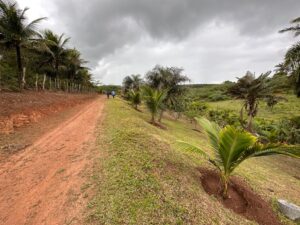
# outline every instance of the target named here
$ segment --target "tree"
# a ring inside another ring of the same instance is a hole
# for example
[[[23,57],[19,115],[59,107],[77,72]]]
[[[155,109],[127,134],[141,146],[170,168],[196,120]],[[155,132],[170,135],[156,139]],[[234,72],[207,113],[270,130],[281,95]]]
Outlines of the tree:
[[[285,56],[284,62],[283,65],[287,73],[287,75],[289,75],[295,88],[295,90],[297,97],[300,97],[300,42],[298,42],[290,48],[288,50]]]
[[[123,80],[123,93],[126,94],[127,94],[130,90],[139,91],[141,86],[143,82],[143,81],[140,75],[137,74],[137,75],[126,76]]]
[[[151,113],[151,123],[154,124],[156,123],[155,118],[160,109],[161,111],[162,104],[167,94],[166,90],[160,90],[154,89],[148,86],[145,86],[143,89],[144,96],[145,102],[147,107]]]
[[[281,96],[270,95],[266,97],[266,102],[268,107],[272,110],[273,110],[273,107],[281,101],[287,101],[287,99]]]
[[[270,89],[267,83],[267,79],[270,73],[270,72],[265,73],[260,75],[259,77],[255,78],[254,74],[248,71],[244,77],[238,79],[237,83],[232,86],[228,89],[229,94],[236,98],[244,100],[244,103],[241,109],[240,114],[240,119],[242,126],[244,126],[243,122],[243,112],[244,108],[247,112],[248,118],[248,123],[246,127],[245,127],[249,132],[253,132],[252,123],[254,118],[258,112],[258,108],[259,100],[264,98],[270,95]]]
[[[129,93],[129,99],[136,110],[138,109],[138,105],[142,104],[141,103],[141,95],[139,91],[130,90]]]
[[[300,151],[299,147],[288,147],[279,145],[271,144],[264,145],[258,142],[258,139],[250,133],[245,131],[241,131],[232,126],[227,126],[222,129],[215,123],[211,122],[205,118],[197,119],[197,120],[204,130],[209,139],[209,143],[214,153],[213,157],[200,148],[185,142],[179,142],[182,149],[196,152],[207,158],[210,163],[218,169],[222,183],[222,192],[223,198],[228,198],[228,184],[230,180],[230,177],[233,172],[241,163],[247,159],[254,157],[266,156],[280,154],[300,158]]]
[[[67,56],[68,51],[65,48],[66,44],[69,42],[70,38],[64,38],[64,34],[58,35],[54,33],[50,30],[46,30],[39,36],[42,43],[41,51],[45,54],[52,66],[54,70],[54,76],[57,80],[58,82],[59,76],[59,67]]]
[[[291,21],[291,24],[295,24],[295,25],[281,30],[279,31],[280,33],[289,32],[291,31],[294,32],[295,37],[296,36],[300,35],[300,17],[296,18]]]
[[[159,116],[159,121],[160,123],[165,109],[164,108],[172,109],[175,105],[179,105],[177,101],[181,99],[180,96],[182,96],[185,90],[185,89],[181,84],[187,81],[190,81],[188,77],[182,74],[183,70],[182,68],[172,67],[164,67],[157,65],[150,71],[146,74],[146,79],[149,86],[155,89],[160,90],[167,90],[166,96],[163,103],[164,103],[164,107],[161,111],[160,118]]]
[[[46,18],[41,18],[34,20],[27,24],[26,23],[27,18],[25,15],[29,8],[19,9],[17,3],[13,1],[6,1],[0,0],[0,25],[1,43],[8,47],[12,47],[15,48],[17,62],[19,87],[21,91],[24,87],[24,83],[25,67],[23,69],[21,48],[28,43],[29,40],[37,35],[36,27],[38,23]]]

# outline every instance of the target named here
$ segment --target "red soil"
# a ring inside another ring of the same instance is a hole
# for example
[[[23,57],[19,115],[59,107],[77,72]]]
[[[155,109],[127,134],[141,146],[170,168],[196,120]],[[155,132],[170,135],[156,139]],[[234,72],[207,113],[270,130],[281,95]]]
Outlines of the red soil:
[[[43,92],[25,91],[21,93],[9,92],[0,92],[0,134],[6,134],[14,132],[16,128],[22,127],[31,123],[36,122],[41,119],[41,118],[66,109],[68,108],[95,98],[95,95],[81,94],[72,94],[49,92]]]
[[[228,189],[229,199],[223,199],[221,195],[221,183],[219,175],[216,171],[209,170],[204,168],[200,168],[201,176],[201,182],[204,189],[207,193],[211,195],[215,195],[222,204],[226,207],[231,209],[235,212],[245,217],[250,220],[253,220],[262,225],[280,225],[280,223],[272,209],[268,203],[255,193],[243,182],[239,179],[235,177],[232,178]]]
[[[21,224],[45,224],[49,225],[66,224],[83,224],[83,220],[82,216],[87,202],[86,194],[82,188],[88,181],[95,156],[95,136],[94,132],[96,127],[97,121],[102,118],[101,115],[104,102],[104,98],[95,98],[93,100],[81,105],[81,109],[55,128],[47,132],[43,135],[30,146],[9,156],[0,162],[0,224],[14,225]],[[13,107],[9,105],[7,112]],[[24,103],[32,108],[30,104]]]

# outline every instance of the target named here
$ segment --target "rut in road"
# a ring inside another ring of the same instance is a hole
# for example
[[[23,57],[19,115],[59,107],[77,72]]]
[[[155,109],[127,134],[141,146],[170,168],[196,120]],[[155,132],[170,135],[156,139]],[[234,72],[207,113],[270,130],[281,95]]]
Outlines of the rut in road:
[[[93,159],[96,155],[95,146],[95,131],[97,123],[101,117],[104,104],[104,98],[97,98],[96,100],[84,105],[82,109],[72,117],[39,139],[34,144],[23,151],[9,157],[5,162],[1,162],[0,167],[0,224],[11,225],[34,224],[45,224],[49,225],[68,224],[82,224],[82,214],[86,204],[86,200],[83,195],[82,187],[88,179],[89,174],[91,170]]]

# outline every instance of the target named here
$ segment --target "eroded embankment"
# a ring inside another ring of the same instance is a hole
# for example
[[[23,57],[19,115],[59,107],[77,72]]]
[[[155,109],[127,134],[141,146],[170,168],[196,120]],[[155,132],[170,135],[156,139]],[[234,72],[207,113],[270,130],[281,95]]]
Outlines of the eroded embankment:
[[[31,123],[39,121],[42,118],[48,115],[51,115],[95,98],[95,95],[85,94],[68,94],[64,93],[42,92],[37,92],[27,91],[22,93],[0,93],[0,134],[8,134],[14,132],[15,129],[25,126]]]

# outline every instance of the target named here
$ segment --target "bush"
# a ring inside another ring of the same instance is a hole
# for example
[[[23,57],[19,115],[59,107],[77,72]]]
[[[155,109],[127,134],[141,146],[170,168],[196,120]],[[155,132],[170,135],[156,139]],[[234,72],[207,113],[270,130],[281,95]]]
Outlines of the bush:
[[[267,121],[262,119],[255,122],[255,127],[262,141],[266,141],[268,142],[275,143],[279,142],[281,143],[296,144],[300,144],[300,137],[299,116],[291,119],[282,119],[277,122],[271,121]]]
[[[233,111],[229,110],[211,110],[208,112],[208,116],[209,120],[216,122],[219,126],[223,127],[227,125],[233,125],[238,127],[240,126],[239,117]]]

